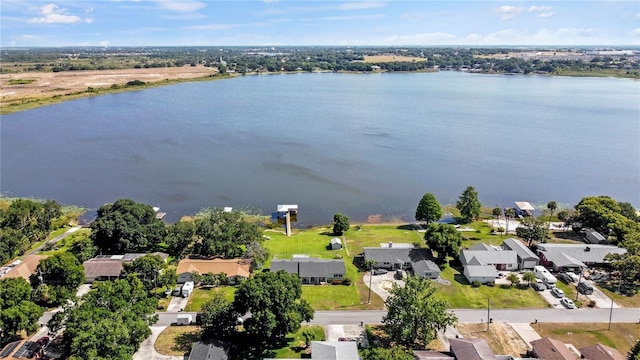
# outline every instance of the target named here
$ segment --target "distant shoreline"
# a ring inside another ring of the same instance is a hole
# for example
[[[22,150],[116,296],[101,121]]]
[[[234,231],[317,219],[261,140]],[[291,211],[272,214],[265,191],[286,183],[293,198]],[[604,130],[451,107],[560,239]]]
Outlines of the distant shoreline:
[[[162,69],[153,69],[155,78],[145,81],[149,76],[138,69],[84,71],[66,71],[54,73],[36,72],[10,73],[0,74],[0,81],[2,85],[0,95],[0,115],[4,115],[77,99],[102,95],[132,91],[137,91],[157,87],[188,82],[221,80],[244,76],[253,76],[312,73],[331,73],[335,71],[313,71],[249,72],[242,74],[219,74],[215,68],[208,68],[198,67],[197,71],[188,66],[180,68],[168,68],[172,71],[162,73]],[[602,77],[617,77],[607,73],[589,72],[579,72],[556,74],[509,74],[497,72],[475,72],[455,70],[442,70],[478,74],[534,76]],[[339,71],[335,73],[350,74],[379,74],[393,72],[383,70],[370,72],[354,71]],[[427,73],[443,71],[434,69],[407,71],[401,73]],[[145,83],[138,85],[127,85],[127,82],[139,80]],[[71,86],[62,79],[68,80],[71,76],[73,81]],[[95,86],[97,76],[102,82]],[[11,85],[11,82],[24,82],[17,85]],[[620,77],[619,78],[637,80],[632,78]],[[162,80],[155,80],[158,76]]]

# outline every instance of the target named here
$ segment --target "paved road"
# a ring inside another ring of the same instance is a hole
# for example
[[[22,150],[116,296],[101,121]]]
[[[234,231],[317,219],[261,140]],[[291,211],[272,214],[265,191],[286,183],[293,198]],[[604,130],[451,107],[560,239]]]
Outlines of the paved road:
[[[39,253],[48,243],[56,243],[66,237],[81,229],[81,227],[73,227],[58,236],[57,236],[50,240],[46,241],[41,245],[32,251],[27,254],[27,255],[31,255]]]
[[[536,318],[540,322],[562,322],[566,323],[595,322],[601,322],[605,323],[609,321],[610,309],[598,309],[585,308],[572,310],[564,309],[496,309],[490,311],[490,316],[495,322],[526,323],[535,322]],[[382,310],[364,311],[316,311],[314,318],[310,323],[320,325],[358,325],[362,322],[372,324],[381,323],[386,311]],[[479,323],[481,320],[487,322],[487,309],[472,310],[468,309],[456,309],[452,310],[458,317],[459,323]],[[620,308],[612,311],[612,322],[627,323],[640,323],[640,308]],[[161,312],[156,326],[166,326],[176,322],[177,314],[192,314],[195,320],[196,312]],[[52,313],[46,312],[40,320],[41,324],[51,319]]]

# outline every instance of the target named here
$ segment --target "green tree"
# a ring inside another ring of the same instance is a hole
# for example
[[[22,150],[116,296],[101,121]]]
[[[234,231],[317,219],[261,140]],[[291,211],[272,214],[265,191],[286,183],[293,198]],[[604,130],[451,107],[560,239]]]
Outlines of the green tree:
[[[577,222],[581,223],[582,227],[591,228],[601,233],[606,237],[613,232],[619,242],[624,240],[625,235],[634,232],[640,231],[640,224],[624,215],[628,210],[626,205],[622,206],[609,196],[603,196],[593,197],[584,197],[575,207],[577,214],[575,218]]]
[[[10,335],[15,335],[23,330],[30,332],[34,331],[38,326],[37,320],[43,315],[44,309],[30,301],[32,292],[30,284],[22,278],[4,278],[0,280],[0,344],[3,343],[3,336]]]
[[[315,335],[314,331],[308,328],[302,331],[302,335],[305,340],[305,344],[308,348],[310,346],[311,342],[311,341],[315,340]]]
[[[301,279],[296,275],[282,271],[259,273],[242,283],[236,291],[234,305],[239,314],[251,313],[251,317],[244,322],[244,326],[248,334],[265,340],[271,337],[276,337],[280,338],[288,333],[297,331],[300,327],[300,322],[309,321],[313,318],[313,311],[307,301],[301,298],[302,292]]]
[[[478,198],[477,192],[474,187],[468,186],[463,192],[456,203],[456,208],[460,211],[461,215],[463,221],[467,223],[479,218],[481,211],[481,204]]]
[[[64,310],[55,314],[48,324],[51,331],[56,332],[63,329],[62,344],[71,359],[94,359],[98,360],[117,359],[131,359],[141,342],[152,334],[149,327],[157,321],[157,315],[151,317],[157,305],[157,298],[150,296],[138,278],[134,276],[130,276],[125,279],[96,283],[93,290],[83,296],[83,300],[74,306],[67,305]]]
[[[414,356],[409,352],[403,348],[395,346],[396,347],[388,348],[390,349],[377,347],[366,349],[363,352],[363,360],[413,360]]]
[[[33,288],[37,288],[45,283],[48,287],[48,291],[49,299],[38,299],[49,305],[61,305],[65,300],[74,298],[77,287],[85,281],[84,268],[72,254],[68,253],[60,253],[41,260],[37,267],[36,273],[31,276],[30,280]]]
[[[637,222],[640,221],[640,218],[639,218],[635,208],[634,209],[633,205],[628,202],[620,202],[618,203],[620,210],[620,214],[621,214],[630,220]]]
[[[92,240],[88,237],[84,236],[73,242],[68,251],[75,256],[81,264],[82,263],[96,256],[98,252],[98,248],[94,245]]]
[[[428,279],[412,276],[405,279],[405,287],[400,287],[395,284],[390,292],[391,296],[385,301],[387,312],[382,321],[391,339],[412,348],[423,348],[437,336],[437,332],[443,330],[448,326],[453,325],[457,322],[456,316],[452,313],[447,312],[448,304],[443,300],[434,297],[436,289]]]
[[[534,242],[546,242],[546,230],[543,225],[541,221],[536,219],[532,217],[526,217],[521,221],[522,226],[516,228],[516,235],[527,241],[529,247]]]
[[[536,276],[533,272],[529,271],[523,273],[522,278],[525,282],[526,280],[529,285],[532,284],[530,283],[536,281],[537,277]]]
[[[229,337],[235,334],[237,320],[239,315],[235,310],[232,302],[226,298],[223,292],[219,291],[214,291],[212,298],[203,305],[197,315],[197,322],[202,326],[205,336],[208,336],[216,338],[224,338]]]
[[[195,242],[195,224],[190,221],[180,221],[168,227],[168,234],[166,238],[167,250],[168,253],[178,258],[182,257],[189,251],[189,247]]]
[[[246,256],[246,246],[255,241],[262,245],[262,235],[256,224],[247,222],[243,217],[242,213],[237,211],[231,212],[225,212],[221,209],[215,209],[204,217],[196,219],[195,226],[195,234],[196,240],[191,251],[192,254],[208,257],[219,256],[225,258],[234,258]]]
[[[548,223],[549,221],[548,228],[549,228],[554,213],[557,208],[557,203],[554,201],[550,201],[547,205],[547,209],[550,211]]]
[[[501,214],[502,214],[502,210],[498,207],[492,209],[492,214],[494,218],[494,224],[498,221]]]
[[[130,262],[123,263],[123,269],[121,273],[122,278],[132,274],[138,277],[147,291],[151,290],[158,287],[173,287],[177,281],[177,276],[174,269],[169,269],[167,263],[158,255],[147,254]]]
[[[637,340],[635,344],[630,351],[628,355],[628,360],[640,360],[640,340]]]
[[[51,220],[61,215],[61,207],[56,201],[48,200],[43,203],[26,199],[19,199],[12,202],[6,210],[0,211],[0,227],[13,229],[21,232],[32,242],[36,242],[44,239],[48,234],[51,229]]]
[[[166,232],[165,225],[157,218],[155,212],[151,206],[137,203],[129,199],[120,199],[112,204],[103,205],[98,211],[98,216],[91,224],[91,237],[94,243],[103,253],[110,254],[133,252],[146,252],[156,250],[161,242],[165,240]]]
[[[31,242],[21,231],[7,227],[5,228],[0,228],[0,264],[4,264],[17,256],[22,255],[25,251],[29,249]]]
[[[462,242],[462,237],[455,227],[449,224],[431,224],[426,229],[424,237],[426,243],[428,247],[437,253],[437,259],[442,263],[446,262],[448,256],[454,257],[458,255]]]
[[[563,227],[566,227],[568,224],[569,219],[570,221],[570,216],[568,211],[564,210],[560,210],[557,215],[559,220],[563,223]]]
[[[505,233],[506,235],[509,231],[509,223],[510,219],[514,219],[515,217],[515,210],[512,208],[506,208],[505,210],[504,208],[504,213],[506,222],[506,226]]]
[[[417,221],[421,221],[428,225],[428,224],[438,221],[442,216],[442,209],[439,203],[433,194],[429,193],[425,193],[420,201],[416,210],[415,217]]]
[[[341,213],[336,213],[333,218],[334,223],[333,228],[333,233],[336,235],[343,235],[343,233],[347,231],[350,227],[349,219],[348,216],[344,215]]]
[[[519,283],[520,279],[519,279],[518,275],[512,272],[505,278],[510,282],[511,286],[512,286]]]

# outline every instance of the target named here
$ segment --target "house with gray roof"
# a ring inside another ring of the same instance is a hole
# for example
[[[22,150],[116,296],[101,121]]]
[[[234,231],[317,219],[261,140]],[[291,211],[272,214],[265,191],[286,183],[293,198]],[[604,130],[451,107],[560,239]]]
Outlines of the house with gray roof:
[[[495,354],[491,349],[485,339],[477,338],[449,338],[450,348],[451,354],[452,352],[456,359],[473,360],[496,360],[497,358]]]
[[[532,269],[539,264],[540,258],[524,244],[520,240],[513,238],[508,239],[504,240],[503,245],[503,249],[507,250],[511,250],[516,252],[518,268],[520,270],[528,269]]]
[[[401,269],[409,269],[417,276],[434,279],[440,276],[440,269],[437,264],[433,261],[433,256],[430,249],[422,248],[416,248],[411,244],[405,244],[385,243],[378,247],[364,247],[364,258],[365,262],[371,260],[375,261],[374,268],[383,268],[392,270]]]
[[[587,229],[589,230],[586,230],[585,238],[585,242],[593,244],[606,244],[607,240],[603,235],[596,231],[592,229]]]
[[[303,257],[296,257],[290,260],[278,259],[272,260],[270,270],[275,272],[276,271],[282,270],[290,274],[297,274],[301,279],[303,284],[318,284],[327,282],[331,282],[335,280],[343,280],[346,272],[346,268],[343,259],[326,259]]]
[[[227,352],[225,347],[223,343],[217,340],[210,339],[212,340],[200,341],[194,343],[188,357],[188,360],[227,360],[228,358]]]
[[[505,250],[501,247],[482,244],[476,244],[470,249],[465,249],[460,252],[459,259],[464,269],[463,273],[469,282],[479,281],[481,283],[493,283],[498,276],[498,271],[512,271],[518,269],[517,251],[509,250]]]
[[[357,343],[352,341],[341,342],[339,341],[311,341],[311,359],[318,360],[360,360],[358,352]],[[277,360],[275,359],[262,359],[265,360]],[[294,360],[292,359],[279,359],[282,360]]]
[[[595,244],[537,244],[537,252],[540,258],[540,263],[545,266],[553,268],[556,271],[580,271],[580,269],[592,266],[603,265],[608,263],[604,258],[609,254],[625,254],[628,250],[616,246]]]

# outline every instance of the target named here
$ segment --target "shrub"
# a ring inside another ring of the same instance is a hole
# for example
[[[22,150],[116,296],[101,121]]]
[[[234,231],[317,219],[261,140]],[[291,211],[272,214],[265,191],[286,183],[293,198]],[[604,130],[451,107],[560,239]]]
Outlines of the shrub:
[[[475,279],[472,283],[472,286],[476,288],[480,287],[482,285],[480,281],[476,280]]]
[[[596,302],[592,300],[588,300],[590,301],[587,303],[587,305],[589,308],[594,308],[596,306]]]
[[[138,80],[133,80],[126,83],[127,86],[137,86],[144,85],[145,83],[145,82]]]
[[[335,280],[332,280],[331,284],[334,285],[338,285],[342,284],[342,280],[337,279],[333,279]]]
[[[342,284],[348,286],[351,284],[351,279],[347,277],[346,277],[342,280]]]

